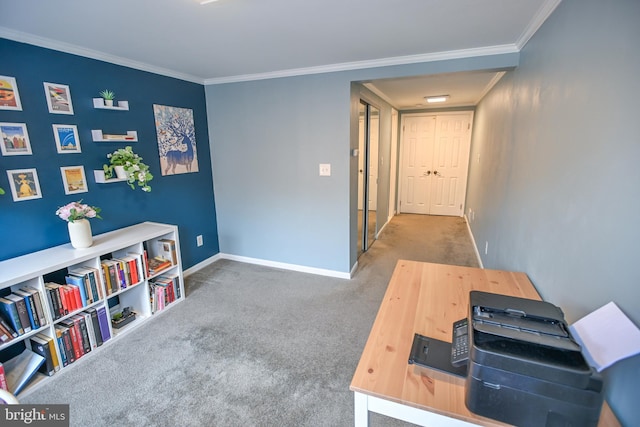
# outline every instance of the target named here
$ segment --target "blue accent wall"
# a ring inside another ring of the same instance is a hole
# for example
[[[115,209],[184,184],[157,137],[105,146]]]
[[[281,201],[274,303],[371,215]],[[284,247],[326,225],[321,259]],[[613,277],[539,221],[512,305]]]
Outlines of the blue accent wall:
[[[178,225],[184,269],[192,266],[218,253],[219,249],[209,143],[205,91],[202,85],[0,38],[0,74],[16,78],[23,111],[0,110],[0,122],[26,123],[33,155],[0,156],[0,186],[7,192],[0,197],[0,260],[69,242],[66,223],[55,215],[56,209],[64,204],[81,199],[86,203],[101,207],[103,220],[91,219],[92,231],[97,234],[145,221],[153,221]],[[154,104],[192,109],[195,126],[199,172],[161,176],[153,108]],[[151,182],[152,191],[146,194],[139,189],[131,190],[126,183],[96,184],[92,170],[101,169],[107,154],[130,144],[150,167],[154,178]],[[6,170],[36,168],[43,198],[13,202]],[[69,85],[75,115],[52,114],[48,112],[43,82]],[[51,124],[74,124],[78,129],[82,153],[58,154]],[[65,196],[60,167],[84,165],[89,192]],[[116,99],[129,101],[130,111],[94,110],[92,99],[103,89],[112,89]],[[101,129],[108,133],[124,133],[130,130],[138,131],[138,142],[93,142],[90,129]],[[204,246],[196,247],[196,236],[202,234],[204,239]]]
[[[640,52],[637,45],[640,38],[640,2],[633,0],[606,2],[595,0],[564,0],[523,49],[519,67],[506,75],[482,101],[476,110],[470,168],[467,207],[475,212],[471,225],[485,267],[526,272],[544,299],[562,307],[570,324],[612,300],[636,323],[640,326],[640,263],[638,214],[640,210],[640,139],[634,125],[638,119]],[[634,356],[604,370],[607,399],[624,426],[638,425],[640,417],[640,356]]]

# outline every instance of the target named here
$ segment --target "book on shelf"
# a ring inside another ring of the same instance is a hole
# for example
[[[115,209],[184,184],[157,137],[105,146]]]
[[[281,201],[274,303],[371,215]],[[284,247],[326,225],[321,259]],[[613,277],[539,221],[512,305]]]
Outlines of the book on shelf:
[[[82,336],[79,327],[72,319],[66,319],[58,323],[62,326],[66,327],[69,333],[71,344],[71,351],[73,351],[74,356],[74,360],[78,360],[83,356],[84,352],[84,348],[82,344]]]
[[[13,336],[9,330],[7,329],[0,322],[0,344],[3,344],[12,340]]]
[[[68,327],[59,324],[55,326],[57,336],[60,335],[62,339],[63,347],[66,360],[66,365],[73,363],[76,359],[70,332]]]
[[[177,274],[166,274],[159,277],[157,278],[161,281],[170,281],[172,285],[175,298],[176,299],[180,299],[181,297],[180,280],[180,276]]]
[[[0,344],[8,342],[12,340],[13,338],[13,334],[11,330],[6,328],[4,324],[5,323],[0,323]]]
[[[87,277],[85,282],[85,275],[68,274],[65,278],[66,285],[74,288],[73,292],[74,302],[74,310],[82,308],[90,303],[88,298],[86,286],[86,281],[88,281]]]
[[[93,307],[92,307],[84,311],[89,317],[90,323],[88,322],[91,326],[90,331],[94,339],[95,347],[100,347],[103,343],[102,335],[100,327],[100,323],[98,317],[98,311]]]
[[[140,253],[130,252],[126,255],[133,257],[135,261],[136,265],[136,272],[138,276],[138,282],[139,282],[145,279],[145,274],[146,270],[145,266],[144,255]]]
[[[111,295],[112,293],[117,292],[120,288],[119,284],[120,280],[118,275],[116,263],[112,260],[106,259],[108,260],[102,260],[101,265],[104,271],[105,280],[108,284],[107,289],[107,295]]]
[[[17,310],[20,322],[24,331],[24,333],[29,333],[32,329],[29,317],[28,309],[25,300],[21,297],[17,295],[13,294],[8,294],[5,298],[9,300],[14,302]]]
[[[67,293],[61,284],[49,282],[45,284],[45,288],[48,292],[49,297],[50,296],[52,305],[54,310],[57,314],[53,319],[57,319],[69,314],[69,310],[70,304],[67,300]]]
[[[157,274],[162,271],[172,266],[171,261],[157,256],[149,259],[148,258],[149,273],[151,276]]]
[[[82,277],[84,281],[87,305],[91,304],[101,298],[100,294],[99,283],[99,278],[97,274],[97,270],[89,267],[80,266],[78,267],[68,268],[69,275],[72,276]]]
[[[20,318],[18,313],[17,306],[15,302],[5,298],[0,297],[0,311],[3,315],[4,319],[18,335],[23,335],[25,332],[22,326]]]
[[[54,353],[52,354],[48,341],[44,339],[37,335],[30,337],[31,350],[45,358],[44,363],[39,367],[38,371],[48,376],[51,376],[55,374],[54,355],[57,359],[57,355]]]
[[[172,265],[177,265],[177,257],[176,244],[174,240],[168,239],[162,238],[164,239],[158,239],[158,255],[162,258],[171,261]]]
[[[178,298],[179,292],[179,284],[178,275],[173,276],[158,276],[150,282],[150,299],[152,306],[152,312],[160,311],[166,307],[169,304],[173,302]]]
[[[60,357],[61,362],[63,367],[68,365],[67,357],[65,347],[64,340],[61,329],[60,330],[57,326],[53,329],[55,329],[56,339],[58,345],[57,347],[59,351]]]
[[[59,290],[60,294],[64,297],[62,299],[66,314],[71,313],[77,309],[78,304],[81,304],[79,300],[79,295],[79,291],[75,290],[75,286],[64,284],[66,285],[60,285]],[[76,299],[76,293],[78,296]]]
[[[8,391],[15,395],[19,394],[29,382],[36,373],[45,360],[43,356],[39,355],[28,349],[25,349],[22,353],[5,362],[4,365],[5,373],[8,389]]]
[[[27,309],[27,312],[32,330],[36,330],[40,327],[40,323],[38,315],[36,310],[34,298],[31,294],[26,292],[22,290],[16,290],[12,293],[24,299],[25,304]]]
[[[110,322],[108,314],[106,309],[103,305],[97,308],[98,319],[99,321],[99,326],[103,342],[107,341],[111,338],[110,327]]]
[[[43,326],[47,324],[44,307],[42,299],[41,294],[38,290],[33,287],[27,286],[20,289],[32,295],[35,304],[37,316],[39,320],[40,326]]]
[[[3,363],[0,362],[0,389],[7,391],[8,391],[8,386],[6,381],[6,377]]]
[[[55,344],[58,339],[50,337],[43,333],[37,333],[36,336],[46,341],[49,346],[51,354],[52,354],[54,369],[55,372],[59,371],[61,367],[60,367],[58,355],[58,351]]]
[[[80,333],[81,343],[83,350],[83,354],[89,353],[92,349],[91,341],[88,328],[84,314],[80,313],[71,317],[71,319],[77,326]]]

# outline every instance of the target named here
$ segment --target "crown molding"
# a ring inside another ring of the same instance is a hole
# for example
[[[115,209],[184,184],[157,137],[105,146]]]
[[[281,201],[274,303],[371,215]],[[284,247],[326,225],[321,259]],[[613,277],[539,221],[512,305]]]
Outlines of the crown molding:
[[[0,37],[8,39],[54,50],[77,55],[110,63],[174,78],[200,84],[205,84],[202,78],[178,72],[168,69],[154,66],[144,63],[116,56],[70,44],[49,39],[9,29],[5,27],[0,27]]]
[[[205,79],[203,84],[211,85],[278,78],[325,73],[356,70],[360,69],[412,64],[484,56],[501,54],[518,53],[519,51],[515,44],[509,44],[477,48],[407,56],[384,58],[380,59],[333,64],[314,67],[291,69],[272,72],[241,75],[225,77]]]
[[[541,6],[537,13],[519,38],[516,43],[517,49],[520,51],[537,31],[561,2],[561,0],[546,0]]]
[[[148,64],[58,41],[13,30],[0,26],[0,37],[12,40],[98,60],[191,82],[206,85],[211,85],[269,79],[364,69],[440,61],[502,54],[519,53],[518,44],[499,45],[477,48],[385,58],[370,60],[341,63],[310,67],[290,69],[271,72],[202,79],[203,78]],[[555,3],[554,9],[560,0],[550,0],[546,4]],[[551,13],[553,9],[550,9],[547,15]],[[542,16],[539,12],[538,17]]]

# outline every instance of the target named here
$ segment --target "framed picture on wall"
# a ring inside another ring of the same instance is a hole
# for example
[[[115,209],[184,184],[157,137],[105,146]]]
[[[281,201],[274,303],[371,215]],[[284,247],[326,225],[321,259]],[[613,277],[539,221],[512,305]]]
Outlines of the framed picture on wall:
[[[154,104],[153,107],[156,126],[158,147],[159,151],[161,171],[163,176],[169,175],[199,172],[193,113],[193,109],[188,109]]]
[[[35,168],[29,169],[22,169],[8,170],[6,171],[8,176],[12,194],[14,201],[22,201],[40,198],[42,197],[37,172]]]
[[[3,156],[24,155],[31,155],[32,153],[31,147],[26,125],[25,123],[0,123],[0,134],[2,138],[2,143],[0,147]]]
[[[66,167],[60,167],[63,182],[64,186],[65,194],[75,194],[79,193],[88,192],[88,188],[84,170],[84,166],[68,166]]]
[[[78,134],[77,125],[72,125],[54,124],[52,125],[58,153],[64,154],[69,153],[80,153],[81,149]]]
[[[49,113],[60,114],[74,115],[69,86],[66,85],[44,82],[44,87]]]
[[[13,110],[22,111],[22,108],[16,81],[15,78],[8,76],[0,76],[0,110]]]

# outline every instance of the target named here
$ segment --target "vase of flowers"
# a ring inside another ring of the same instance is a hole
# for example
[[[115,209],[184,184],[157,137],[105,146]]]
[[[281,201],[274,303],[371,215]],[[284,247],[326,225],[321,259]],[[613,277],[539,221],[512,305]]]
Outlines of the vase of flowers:
[[[144,163],[142,157],[135,153],[130,146],[117,150],[107,155],[110,163],[102,165],[105,175],[106,180],[112,178],[117,173],[116,169],[121,167],[124,171],[129,186],[134,190],[136,183],[144,192],[150,192],[151,188],[148,182],[153,179],[153,175],[149,171],[149,166]]]
[[[97,207],[84,204],[80,201],[70,203],[57,209],[56,215],[67,222],[71,245],[75,248],[86,248],[91,246],[93,242],[91,227],[88,219],[93,218],[101,218],[99,214],[101,209]]]

